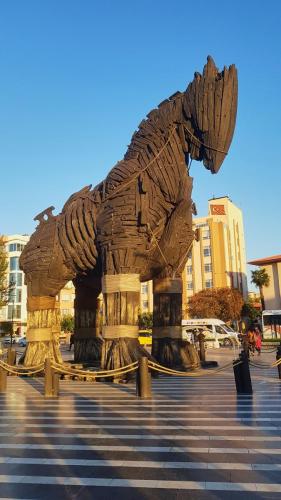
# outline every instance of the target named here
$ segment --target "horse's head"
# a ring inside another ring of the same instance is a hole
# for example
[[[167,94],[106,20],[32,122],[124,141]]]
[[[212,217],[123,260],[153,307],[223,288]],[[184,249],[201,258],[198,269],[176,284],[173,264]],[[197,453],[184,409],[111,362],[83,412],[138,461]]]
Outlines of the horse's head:
[[[213,173],[217,173],[227,153],[230,146],[234,131],[237,107],[237,72],[235,66],[225,67],[222,72],[218,71],[212,58],[209,56],[202,75],[199,73],[195,73],[194,79],[189,85],[185,93],[183,101],[183,108],[186,120],[184,124],[186,136],[190,144],[189,152],[192,158],[196,160],[203,161],[205,167]]]
[[[26,284],[28,288],[28,295],[55,296],[68,280],[73,278],[63,261],[63,256],[57,238],[57,221],[59,216],[52,215],[52,211],[54,207],[49,207],[33,219],[40,222],[23,251],[20,258],[20,268],[24,271]]]

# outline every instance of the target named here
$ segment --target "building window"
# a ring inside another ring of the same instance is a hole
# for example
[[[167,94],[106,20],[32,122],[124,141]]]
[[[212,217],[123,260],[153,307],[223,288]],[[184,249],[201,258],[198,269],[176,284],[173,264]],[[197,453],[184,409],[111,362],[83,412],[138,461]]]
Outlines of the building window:
[[[10,269],[11,271],[15,271],[19,270],[19,258],[17,257],[11,257],[10,260]]]
[[[141,292],[144,294],[147,294],[148,292],[148,285],[146,284],[142,284],[141,288]]]
[[[193,282],[191,281],[192,282],[188,282],[187,285],[187,289],[189,290],[193,290]]]
[[[17,243],[13,243],[8,245],[8,251],[11,252],[17,251],[20,252],[23,250],[24,246],[25,245]]]
[[[17,303],[21,303],[22,299],[22,290],[20,289],[16,289],[16,301]]]
[[[187,274],[192,274],[192,265],[188,265],[186,268]]]
[[[142,302],[142,308],[144,309],[148,309],[148,302],[149,301],[145,300],[143,301]]]
[[[18,272],[20,273],[10,273],[9,276],[9,285],[16,286],[22,286],[22,273]]]
[[[213,286],[213,282],[210,278],[209,280],[206,280],[205,283],[205,288],[212,288]]]
[[[209,247],[205,247],[203,250],[204,256],[211,256],[211,248]]]
[[[61,313],[63,317],[64,316],[72,315],[72,309],[70,308],[68,309],[61,309]]]
[[[8,305],[8,320],[19,319],[21,318],[21,305]]]
[[[212,272],[212,264],[210,263],[208,263],[204,265],[204,269],[205,273]]]
[[[9,276],[9,284],[13,286],[22,286],[22,273],[18,272],[20,273],[10,273]]]
[[[204,231],[203,232],[203,239],[210,239],[210,231],[208,230]]]
[[[72,300],[72,296],[68,294],[62,294],[61,299],[63,301],[70,301]]]

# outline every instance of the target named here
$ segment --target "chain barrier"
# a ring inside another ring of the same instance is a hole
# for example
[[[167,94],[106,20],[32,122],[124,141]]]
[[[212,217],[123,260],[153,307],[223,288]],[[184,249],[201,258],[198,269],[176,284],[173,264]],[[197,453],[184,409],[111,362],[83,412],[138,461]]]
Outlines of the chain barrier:
[[[10,374],[11,373],[18,376],[29,376],[43,371],[44,369],[44,363],[38,365],[22,367],[18,366],[10,365],[5,362],[1,360],[0,361],[0,368],[1,368],[5,371]]]
[[[74,376],[86,377],[91,377],[95,379],[99,378],[116,377],[121,376],[136,370],[138,367],[138,361],[137,361],[123,367],[117,368],[112,370],[98,371],[84,370],[73,368],[69,366],[64,364],[60,364],[52,362],[51,367],[54,371],[59,373]]]
[[[174,370],[158,364],[149,360],[148,363],[149,368],[155,371],[166,374],[171,375],[181,376],[188,377],[198,377],[218,373],[228,368],[237,366],[238,365],[242,363],[242,361],[238,361],[234,364],[232,361],[223,366],[216,369],[203,370],[200,372],[193,373],[191,372],[185,372]]]

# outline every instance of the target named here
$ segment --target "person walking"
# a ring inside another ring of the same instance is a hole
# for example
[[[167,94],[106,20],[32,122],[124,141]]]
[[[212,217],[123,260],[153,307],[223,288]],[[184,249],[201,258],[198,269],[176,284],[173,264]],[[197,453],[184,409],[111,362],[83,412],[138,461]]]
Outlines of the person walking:
[[[248,358],[250,353],[251,354],[254,355],[255,349],[256,338],[255,335],[255,328],[252,326],[250,326],[248,332],[247,331],[248,347]]]
[[[262,344],[261,336],[260,332],[258,328],[255,328],[255,348],[259,355],[261,354],[261,350]]]
[[[72,347],[72,346],[74,343],[74,333],[72,333],[70,337],[69,348],[70,352]]]

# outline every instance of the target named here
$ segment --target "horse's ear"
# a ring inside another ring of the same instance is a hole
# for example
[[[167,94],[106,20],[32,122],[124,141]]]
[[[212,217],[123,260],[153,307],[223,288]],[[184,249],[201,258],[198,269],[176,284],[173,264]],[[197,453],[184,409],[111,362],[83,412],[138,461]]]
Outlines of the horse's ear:
[[[208,56],[206,65],[203,70],[203,74],[195,73],[194,79],[188,87],[186,94],[186,115],[189,112],[195,130],[195,134],[201,142],[201,147],[199,141],[194,156],[201,160],[203,158],[204,165],[214,173],[218,171],[229,149],[233,135],[235,126],[237,107],[237,91],[238,87],[237,78],[237,72],[235,66],[225,67],[223,71],[219,72],[211,56]]]
[[[211,79],[216,77],[217,76],[219,72],[212,57],[209,55],[207,58],[207,64],[204,66],[203,71],[203,78],[207,79]]]

